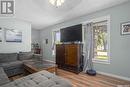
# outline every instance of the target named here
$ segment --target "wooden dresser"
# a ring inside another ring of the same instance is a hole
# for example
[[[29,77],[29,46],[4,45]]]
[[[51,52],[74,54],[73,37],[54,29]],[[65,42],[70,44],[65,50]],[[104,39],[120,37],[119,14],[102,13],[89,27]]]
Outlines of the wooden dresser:
[[[78,72],[82,71],[83,64],[82,49],[82,44],[59,44],[57,45],[56,46],[56,64],[57,64],[59,68],[71,71],[76,73],[80,73]]]

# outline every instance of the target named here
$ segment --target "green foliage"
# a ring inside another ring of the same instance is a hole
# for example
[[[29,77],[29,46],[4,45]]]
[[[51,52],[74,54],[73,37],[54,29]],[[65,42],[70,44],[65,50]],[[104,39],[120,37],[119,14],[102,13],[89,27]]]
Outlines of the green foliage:
[[[102,46],[100,47],[104,46],[105,38],[105,32],[103,32],[99,31],[98,34],[97,39],[96,37],[97,42],[96,40],[97,44],[97,46]]]

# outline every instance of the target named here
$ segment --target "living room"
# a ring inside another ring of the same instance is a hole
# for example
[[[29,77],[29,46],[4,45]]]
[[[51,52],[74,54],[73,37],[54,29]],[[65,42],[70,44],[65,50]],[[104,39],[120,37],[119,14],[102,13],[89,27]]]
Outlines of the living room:
[[[130,54],[129,43],[130,16],[130,10],[129,12],[130,4],[129,0],[72,0],[10,0],[2,0],[0,6],[1,6],[0,19],[0,74],[0,87],[38,87],[130,87],[130,71],[129,67],[130,65],[129,60]]]

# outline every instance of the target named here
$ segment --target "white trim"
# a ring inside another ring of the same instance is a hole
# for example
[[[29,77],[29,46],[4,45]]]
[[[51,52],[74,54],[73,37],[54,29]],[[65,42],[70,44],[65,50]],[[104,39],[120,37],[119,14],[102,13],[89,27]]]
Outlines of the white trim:
[[[97,71],[97,73],[111,77],[117,78],[123,80],[130,81],[130,78],[126,77],[113,74],[103,72]]]
[[[97,71],[95,71],[99,74],[105,75],[111,77],[112,77],[123,80],[130,81],[130,78],[126,77],[113,74],[103,72]],[[42,59],[49,62],[56,63],[56,62],[50,60]]]
[[[93,59],[93,63],[105,64],[110,64],[110,63],[109,59],[108,61],[104,61]]]
[[[106,17],[108,25],[107,28],[108,29],[107,33],[108,37],[107,35],[108,45],[108,55],[109,59],[108,61],[109,65],[111,61],[110,50],[110,25],[111,27],[110,22],[110,15]]]
[[[94,19],[91,19],[87,21],[82,22],[83,25],[85,25],[92,22],[98,22],[104,20],[109,20],[110,19],[110,15],[106,15],[108,16],[99,17]]]
[[[123,80],[130,81],[130,78],[126,77],[113,74],[103,72],[97,71],[98,74],[106,75],[107,76],[112,77]],[[53,63],[57,63],[54,61],[43,59],[45,61],[52,62]]]

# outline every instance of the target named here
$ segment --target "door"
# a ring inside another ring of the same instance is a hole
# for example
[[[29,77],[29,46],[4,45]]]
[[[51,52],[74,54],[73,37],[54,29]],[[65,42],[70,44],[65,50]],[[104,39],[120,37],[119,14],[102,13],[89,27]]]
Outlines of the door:
[[[65,50],[64,45],[56,45],[56,64],[59,65],[64,65],[65,55]]]
[[[73,66],[77,66],[77,45],[65,45],[65,64],[68,65]]]

